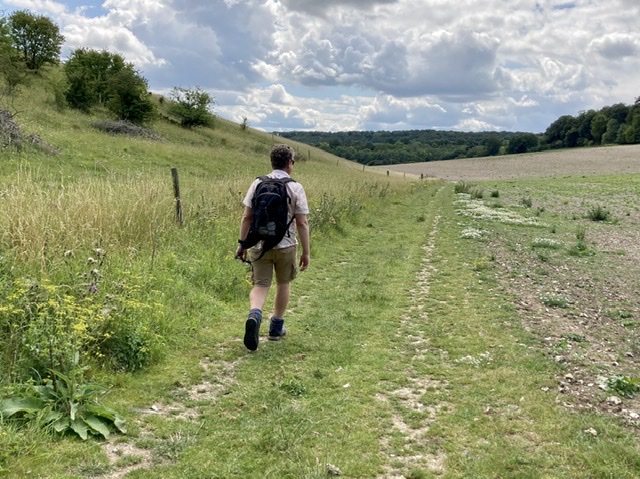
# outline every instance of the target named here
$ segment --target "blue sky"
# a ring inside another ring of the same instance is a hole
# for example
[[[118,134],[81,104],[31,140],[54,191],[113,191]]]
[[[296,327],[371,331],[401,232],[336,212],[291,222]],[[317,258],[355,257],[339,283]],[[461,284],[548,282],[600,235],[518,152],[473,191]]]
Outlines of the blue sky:
[[[640,94],[637,78],[640,67],[640,1],[634,0],[455,0],[108,0],[102,1],[0,0],[0,10],[6,14],[20,8],[51,17],[65,37],[63,60],[76,47],[104,49],[121,54],[147,78],[151,91],[167,94],[173,86],[204,88],[216,98],[215,113],[239,123],[245,116],[251,126],[273,132],[300,129],[329,131],[360,130],[444,129],[468,131],[495,130],[543,132],[557,117],[620,102],[631,105]]]

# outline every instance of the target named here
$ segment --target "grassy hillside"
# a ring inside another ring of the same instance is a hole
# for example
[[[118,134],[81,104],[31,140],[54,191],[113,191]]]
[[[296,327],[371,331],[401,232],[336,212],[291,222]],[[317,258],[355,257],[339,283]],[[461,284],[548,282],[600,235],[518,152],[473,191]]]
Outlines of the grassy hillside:
[[[112,427],[108,440],[96,432],[83,442],[69,427],[64,435],[39,426],[51,411],[35,407],[28,422],[0,417],[0,477],[83,478],[318,478],[339,475],[356,478],[636,478],[639,472],[637,373],[638,343],[638,214],[637,175],[498,181],[470,184],[412,180],[383,171],[373,172],[301,144],[293,176],[304,184],[311,204],[311,267],[293,283],[286,338],[279,342],[261,341],[258,352],[248,353],[241,342],[249,288],[247,267],[234,259],[243,194],[252,179],[268,170],[268,149],[281,139],[218,119],[213,129],[185,130],[161,120],[152,127],[165,141],[105,135],[91,126],[96,118],[70,111],[57,112],[45,87],[36,85],[16,102],[20,127],[60,150],[56,156],[29,147],[19,152],[2,150],[0,229],[0,387],[3,399],[23,397],[28,377],[34,384],[63,367],[74,392],[65,395],[66,413],[84,414],[80,404],[93,382],[108,387],[108,394],[96,398],[123,417],[126,435]],[[179,170],[185,224],[177,225],[170,168]]]

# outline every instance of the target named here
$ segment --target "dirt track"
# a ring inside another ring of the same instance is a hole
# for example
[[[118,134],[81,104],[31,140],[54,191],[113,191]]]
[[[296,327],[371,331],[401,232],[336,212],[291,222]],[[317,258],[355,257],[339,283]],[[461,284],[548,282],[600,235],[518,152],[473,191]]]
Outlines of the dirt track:
[[[530,177],[589,175],[599,175],[617,173],[640,173],[640,145],[625,145],[590,148],[578,148],[530,154],[441,161],[383,166],[378,168],[410,174],[421,175],[455,181],[473,181],[507,179]]]

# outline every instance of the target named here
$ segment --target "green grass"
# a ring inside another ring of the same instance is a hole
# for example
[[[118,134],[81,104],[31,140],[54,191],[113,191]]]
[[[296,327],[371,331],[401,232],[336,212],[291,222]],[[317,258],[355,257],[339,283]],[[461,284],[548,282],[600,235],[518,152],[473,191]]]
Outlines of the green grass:
[[[72,112],[59,113],[41,106],[48,98],[38,89],[24,101],[23,127],[64,150],[54,158],[35,152],[11,153],[3,162],[0,197],[5,206],[0,214],[0,286],[13,277],[43,278],[74,287],[84,281],[88,258],[100,247],[107,252],[100,269],[104,286],[134,277],[142,301],[159,298],[157,331],[164,340],[160,357],[140,372],[111,372],[88,358],[91,379],[112,387],[104,402],[126,416],[128,435],[112,435],[114,458],[110,460],[102,443],[63,437],[0,420],[0,477],[85,478],[136,467],[127,478],[324,478],[331,463],[346,477],[542,478],[638,477],[640,450],[633,432],[611,417],[565,409],[555,379],[566,372],[544,349],[535,331],[525,328],[514,293],[505,286],[523,271],[503,272],[506,251],[518,254],[537,265],[524,273],[548,292],[559,266],[596,267],[568,251],[576,239],[574,215],[585,208],[568,200],[587,181],[503,182],[486,187],[500,192],[501,212],[492,211],[480,194],[460,202],[452,184],[436,181],[422,183],[374,174],[301,144],[293,176],[303,182],[312,206],[312,266],[293,283],[286,338],[279,342],[262,341],[256,354],[246,351],[241,342],[249,288],[247,267],[233,259],[241,210],[240,200],[252,178],[268,170],[268,152],[274,137],[219,120],[213,130],[186,131],[161,122],[154,127],[168,142],[109,137],[89,128],[92,118]],[[175,224],[170,167],[179,168],[186,224]],[[595,190],[621,199],[625,179],[589,179]],[[632,321],[633,303],[609,301],[604,309],[620,324]],[[545,210],[542,220],[519,201],[531,197]],[[549,305],[554,311],[570,313],[580,302]],[[590,225],[587,241],[601,229],[622,226],[601,223]],[[548,216],[554,225],[553,239],[543,236]],[[604,266],[603,254],[588,258]],[[468,206],[474,214],[460,214]]]

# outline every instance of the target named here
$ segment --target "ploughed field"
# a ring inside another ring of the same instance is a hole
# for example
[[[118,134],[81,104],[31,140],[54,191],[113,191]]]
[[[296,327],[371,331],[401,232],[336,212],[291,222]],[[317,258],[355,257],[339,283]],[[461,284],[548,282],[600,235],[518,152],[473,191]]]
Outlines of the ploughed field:
[[[520,155],[508,155],[502,156],[393,165],[387,165],[379,168],[404,173],[457,181],[474,181],[512,179],[534,177],[558,177],[578,175],[601,175],[621,173],[640,173],[640,145],[625,145],[588,148],[578,148]]]

